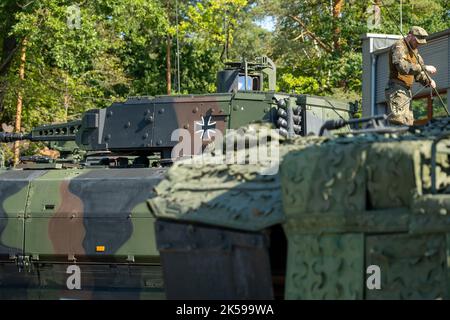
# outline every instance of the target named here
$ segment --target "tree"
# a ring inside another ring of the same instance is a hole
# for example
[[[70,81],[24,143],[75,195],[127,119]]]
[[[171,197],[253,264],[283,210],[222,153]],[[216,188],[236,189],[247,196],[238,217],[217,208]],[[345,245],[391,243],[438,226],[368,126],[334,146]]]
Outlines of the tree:
[[[244,11],[248,10],[250,3],[246,0],[204,0],[202,1],[189,1],[188,5],[184,6],[182,14],[182,19],[180,23],[180,36],[182,40],[181,46],[183,90],[184,92],[197,93],[214,92],[216,89],[215,81],[216,73],[223,66],[223,62],[229,59],[237,58],[236,54],[239,50],[235,51],[233,46],[236,33],[238,32],[238,26],[245,20]]]
[[[7,18],[0,25],[5,36],[1,40],[2,54],[0,79],[3,84],[1,93],[4,109],[0,117],[0,122],[9,124],[22,117],[22,130],[27,131],[32,127],[45,123],[67,121],[79,117],[80,113],[88,109],[108,106],[111,102],[123,99],[129,95],[153,95],[171,92],[172,62],[175,42],[171,40],[176,33],[174,0],[102,0],[94,2],[83,2],[79,8],[81,24],[75,28],[69,27],[69,17],[72,1],[62,0],[44,0],[40,1],[5,1],[0,6],[0,16]],[[215,73],[221,66],[221,59],[234,54],[233,45],[236,25],[245,20],[243,9],[248,7],[247,0],[204,0],[179,2],[179,33],[181,45],[181,58],[183,85],[183,92],[200,93],[215,91]],[[26,55],[26,65],[20,62],[20,42],[27,38]],[[22,102],[24,110],[17,109],[18,101]],[[21,69],[26,76],[18,78]]]
[[[302,93],[331,94],[344,91],[351,96],[360,96],[362,70],[361,43],[360,36],[367,32],[391,33],[398,34],[399,14],[399,0],[378,0],[374,3],[380,3],[382,18],[381,24],[377,29],[369,30],[368,19],[368,6],[374,5],[370,1],[344,0],[321,1],[315,0],[296,1],[292,0],[264,1],[264,6],[276,15],[277,25],[272,44],[273,53],[279,67],[282,78],[281,89],[289,91],[293,90],[297,91],[303,89]],[[420,25],[431,32],[447,29],[450,25],[449,13],[450,3],[445,0],[432,1],[428,0],[421,1],[403,0],[403,23],[405,32],[411,25]],[[318,86],[313,85],[299,85],[299,83],[308,84],[317,82]],[[397,21],[392,21],[388,13],[395,16]]]
[[[290,92],[359,97],[361,90],[361,35],[366,32],[396,33],[399,22],[389,18],[388,12],[398,17],[399,0],[373,0],[376,2],[353,0],[195,0],[179,1],[176,9],[176,0],[111,0],[83,1],[79,8],[81,23],[75,28],[69,27],[68,10],[74,2],[69,0],[3,0],[0,5],[0,123],[9,128],[21,115],[20,128],[24,131],[41,124],[78,119],[81,113],[88,109],[105,107],[130,95],[159,95],[173,92],[177,71],[181,76],[181,93],[206,93],[216,91],[216,74],[226,60],[250,59],[265,54],[274,59],[278,68],[279,90]],[[405,32],[411,25],[421,25],[430,32],[440,31],[450,27],[450,2],[446,0],[403,0],[403,28]],[[381,8],[382,20],[378,29],[369,29],[367,8],[375,3]],[[258,26],[257,21],[272,16],[276,24],[275,32],[270,32]],[[34,152],[38,145],[21,146],[23,152]],[[177,34],[181,69],[175,68],[177,55]],[[20,100],[23,106],[22,111],[17,107]],[[21,59],[25,47],[26,59]],[[11,152],[6,150],[7,157],[11,158]],[[22,46],[25,38],[28,45]]]
[[[26,57],[28,41],[26,37],[21,42],[19,74],[19,81],[20,79],[17,97],[16,113],[15,126],[15,132],[20,134],[21,130],[22,107],[23,105],[23,83],[25,80],[25,75]],[[14,142],[14,164],[18,164],[20,154],[19,147],[19,141]]]
[[[142,41],[138,34],[144,30],[159,30],[167,25],[164,16],[152,7],[159,8],[156,2],[136,0],[131,2],[122,0],[110,1],[85,2],[80,8],[82,22],[78,28],[70,28],[68,21],[68,9],[71,1],[44,0],[37,2],[32,1],[26,6],[14,7],[12,23],[4,24],[6,34],[17,43],[21,43],[23,39],[27,39],[26,53],[27,57],[26,64],[21,61],[20,50],[9,50],[13,53],[11,58],[3,51],[3,73],[0,79],[3,84],[3,111],[0,119],[0,123],[11,123],[16,121],[18,131],[22,116],[23,130],[28,130],[32,127],[44,123],[59,122],[78,117],[81,112],[93,108],[105,107],[115,100],[125,98],[131,87],[131,79],[120,56],[127,48],[127,42],[130,38],[137,42]],[[125,16],[134,16],[141,17],[138,32]],[[18,78],[18,73],[27,75]],[[23,112],[19,109],[23,103]],[[9,12],[2,12],[5,16]]]

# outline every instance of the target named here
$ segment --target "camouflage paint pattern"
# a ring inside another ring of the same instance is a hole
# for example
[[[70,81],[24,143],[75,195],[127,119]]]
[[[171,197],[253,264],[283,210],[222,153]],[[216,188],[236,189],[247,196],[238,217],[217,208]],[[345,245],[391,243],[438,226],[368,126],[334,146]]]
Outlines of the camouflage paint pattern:
[[[285,299],[450,299],[450,282],[448,278],[448,266],[450,247],[450,134],[450,117],[434,121],[425,127],[415,128],[404,134],[342,134],[336,138],[299,138],[281,143],[281,167],[279,176],[264,180],[251,166],[215,165],[196,167],[189,163],[181,163],[169,169],[166,179],[156,187],[157,196],[150,200],[151,208],[158,218],[180,222],[188,226],[196,224],[214,226],[218,235],[224,230],[230,229],[246,232],[263,231],[280,222],[288,239]],[[368,266],[380,266],[381,290],[369,289],[366,283]],[[263,218],[253,216],[255,210],[275,211]],[[211,278],[206,271],[204,280],[221,282],[220,277]],[[260,186],[257,190],[248,190],[247,186],[253,184]],[[271,243],[275,250],[281,250],[276,243]],[[208,185],[218,186],[207,190]],[[216,275],[224,270],[214,270]]]
[[[164,297],[162,278],[153,230],[154,219],[145,201],[153,196],[153,188],[163,178],[164,169],[72,169],[70,170],[12,170],[0,172],[0,265],[2,269],[0,286],[3,298],[115,298],[128,299]],[[78,265],[81,269],[81,282],[82,290],[67,290],[66,283],[68,276],[66,270],[68,265]],[[29,257],[31,264],[20,273],[16,262],[22,257]],[[17,292],[17,297],[10,290]]]
[[[261,175],[262,164],[243,165],[227,163],[226,156],[214,157],[208,157],[204,158],[205,163],[197,162],[195,158],[176,162],[168,171],[164,179],[155,189],[158,196],[149,200],[149,204],[156,217],[164,219],[171,219],[188,222],[197,222],[240,230],[253,231],[259,231],[283,221],[279,175]],[[230,133],[225,136],[225,141],[229,138],[242,138],[241,134],[251,137],[257,136],[260,129],[270,129],[270,127],[259,124],[248,126],[239,133]],[[245,148],[236,150],[236,158],[240,157],[245,158],[247,163],[250,153],[257,154],[257,147],[250,149]],[[272,139],[284,140],[280,135],[272,135]]]
[[[62,169],[61,164],[55,164],[52,170],[44,169],[51,166],[35,164],[36,170],[0,170],[0,298],[65,299],[90,299],[113,298],[131,299],[164,297],[163,284],[159,255],[156,246],[154,226],[155,218],[151,213],[147,201],[154,197],[154,188],[163,178],[165,170],[145,168],[139,169]],[[161,152],[163,159],[178,142],[170,139],[174,129],[187,129],[196,140],[202,139],[195,124],[208,117],[222,133],[252,122],[276,123],[278,110],[277,99],[290,98],[290,94],[277,94],[273,92],[236,92],[238,93],[190,96],[139,97],[99,110],[89,110],[80,120],[64,124],[40,126],[31,132],[32,141],[50,141],[54,142],[75,141],[79,149],[86,151],[109,151],[125,156]],[[157,190],[160,194],[173,191],[184,197],[169,205],[172,200],[169,196],[162,202],[150,202],[161,217],[176,216],[189,221],[212,223],[242,230],[260,230],[283,221],[279,176],[262,178],[255,174],[255,167],[240,175],[238,167],[223,180],[219,181],[217,189],[205,194],[206,198],[200,202],[198,196],[208,185],[193,184],[191,190],[186,191],[179,185],[162,184]],[[313,109],[329,108],[336,119],[336,112],[346,118],[350,117],[350,109],[347,103],[337,110],[330,104],[309,106],[309,97],[298,96],[298,108]],[[81,290],[66,290],[67,266],[76,265],[81,268]],[[193,180],[214,174],[205,167],[197,174],[198,167],[180,167],[187,178]],[[212,198],[218,198],[212,206],[202,206]],[[199,214],[188,215],[199,207],[205,209]],[[229,203],[230,195],[237,200]],[[241,181],[247,182],[240,190]],[[324,100],[312,99],[324,104]],[[211,212],[218,213],[212,218]],[[288,144],[285,151],[292,147]]]
[[[292,152],[285,157],[281,169],[281,181],[283,197],[283,206],[286,217],[284,226],[288,239],[288,257],[285,294],[287,299],[450,299],[448,272],[450,219],[447,213],[450,208],[450,197],[448,193],[449,141],[445,135],[450,119],[443,119],[416,131],[414,135],[376,135],[344,136],[323,144]],[[366,269],[372,265],[379,266],[381,271],[381,290],[370,290],[366,285]],[[436,171],[436,191],[431,190],[431,177],[434,166]],[[436,166],[432,165],[433,144],[436,146]]]
[[[172,133],[177,129],[187,130],[192,138],[192,147],[196,139],[201,145],[204,140],[198,132],[202,127],[198,125],[204,120],[210,120],[214,125],[214,129],[220,130],[224,135],[227,129],[234,129],[251,122],[260,121],[275,123],[277,115],[277,108],[274,93],[257,92],[253,93],[199,95],[191,96],[167,96],[130,98],[125,103],[116,103],[107,108],[90,110],[84,114],[82,119],[78,124],[73,123],[39,127],[32,130],[32,139],[42,141],[75,140],[79,148],[88,151],[104,151],[127,152],[151,150],[156,151],[171,149],[178,143],[177,139],[172,140]],[[71,135],[67,135],[66,132],[75,132]],[[281,97],[290,97],[285,94]]]
[[[142,97],[132,98],[123,103],[116,103],[107,108],[90,110],[85,113],[80,121],[57,125],[43,126],[33,129],[32,134],[33,141],[75,141],[79,148],[86,151],[108,151],[125,153],[140,152],[170,151],[179,141],[179,137],[173,134],[176,129],[183,129],[188,131],[191,137],[192,147],[197,140],[197,145],[206,144],[213,139],[204,139],[199,132],[204,127],[198,123],[212,123],[215,130],[220,130],[223,135],[230,129],[236,129],[249,123],[262,122],[276,124],[278,117],[278,109],[277,102],[283,99],[294,99],[298,108],[304,110],[303,114],[299,114],[304,128],[303,136],[311,132],[318,132],[318,128],[325,120],[341,118],[347,119],[351,117],[353,111],[350,104],[330,100],[326,98],[301,95],[293,95],[271,92],[238,92],[234,94],[213,94],[209,95]],[[199,150],[193,150],[196,155]]]

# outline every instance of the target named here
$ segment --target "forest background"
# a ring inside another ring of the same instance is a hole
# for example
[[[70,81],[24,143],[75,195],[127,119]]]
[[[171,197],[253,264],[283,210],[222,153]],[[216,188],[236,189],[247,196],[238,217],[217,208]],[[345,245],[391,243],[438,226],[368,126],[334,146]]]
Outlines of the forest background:
[[[446,0],[302,0],[100,0],[94,1],[34,0],[2,0],[0,4],[0,123],[3,131],[27,131],[34,126],[77,119],[82,112],[89,109],[105,107],[116,101],[122,101],[128,96],[215,92],[216,72],[223,67],[223,61],[267,55],[275,61],[278,69],[278,91],[333,96],[340,99],[361,100],[362,62],[361,35],[367,32],[397,34],[399,23],[406,34],[411,25],[423,26],[429,33],[450,29],[450,1]],[[11,146],[2,144],[7,159],[12,157]],[[22,149],[30,149],[30,144],[23,144]],[[37,150],[21,150],[26,154]],[[22,118],[17,125],[17,114]],[[393,21],[389,13],[398,20]]]

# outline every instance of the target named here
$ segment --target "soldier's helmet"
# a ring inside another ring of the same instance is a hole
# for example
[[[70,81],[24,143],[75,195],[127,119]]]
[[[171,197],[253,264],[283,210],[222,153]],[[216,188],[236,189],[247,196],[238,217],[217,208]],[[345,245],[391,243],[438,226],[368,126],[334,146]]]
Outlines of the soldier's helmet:
[[[415,36],[419,44],[427,44],[426,39],[428,36],[428,34],[426,30],[421,27],[417,26],[413,26],[410,30],[409,33]]]

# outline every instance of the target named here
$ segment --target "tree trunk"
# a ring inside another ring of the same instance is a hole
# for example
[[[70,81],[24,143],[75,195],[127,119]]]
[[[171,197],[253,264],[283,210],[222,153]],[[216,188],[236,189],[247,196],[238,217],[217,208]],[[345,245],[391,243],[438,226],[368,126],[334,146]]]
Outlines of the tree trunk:
[[[64,97],[63,95],[65,113],[64,120],[66,123],[68,120],[68,111],[70,104],[70,98],[71,98],[68,91],[68,77],[67,74],[65,78],[64,82],[65,80],[64,86],[65,84],[65,88]]]
[[[22,41],[19,72],[19,77],[20,81],[17,102],[16,115],[15,128],[15,132],[18,133],[21,131],[21,119],[22,115],[23,97],[23,83],[25,79],[26,52],[27,48],[27,40],[26,38]],[[18,164],[19,160],[20,153],[19,146],[19,141],[14,142],[14,165]]]
[[[172,82],[171,75],[171,71],[172,73],[171,66],[171,52],[172,40],[171,36],[168,36],[167,41],[166,60],[166,72],[167,90],[167,94],[170,95],[171,95],[172,87],[171,80]]]
[[[68,120],[68,112],[70,101],[70,97],[68,93],[66,91],[64,94],[64,103],[65,113],[65,117],[64,121],[67,122]]]
[[[345,0],[333,0],[333,20],[335,27],[333,33],[333,38],[334,50],[338,52],[341,50],[340,38],[341,34],[341,30],[339,26],[339,21],[343,8],[345,4]]]
[[[323,42],[316,34],[309,30],[305,23],[298,17],[291,15],[289,15],[290,18],[299,23],[302,28],[315,42],[318,45],[323,49],[328,52],[332,52],[332,50],[331,45],[329,45]]]

